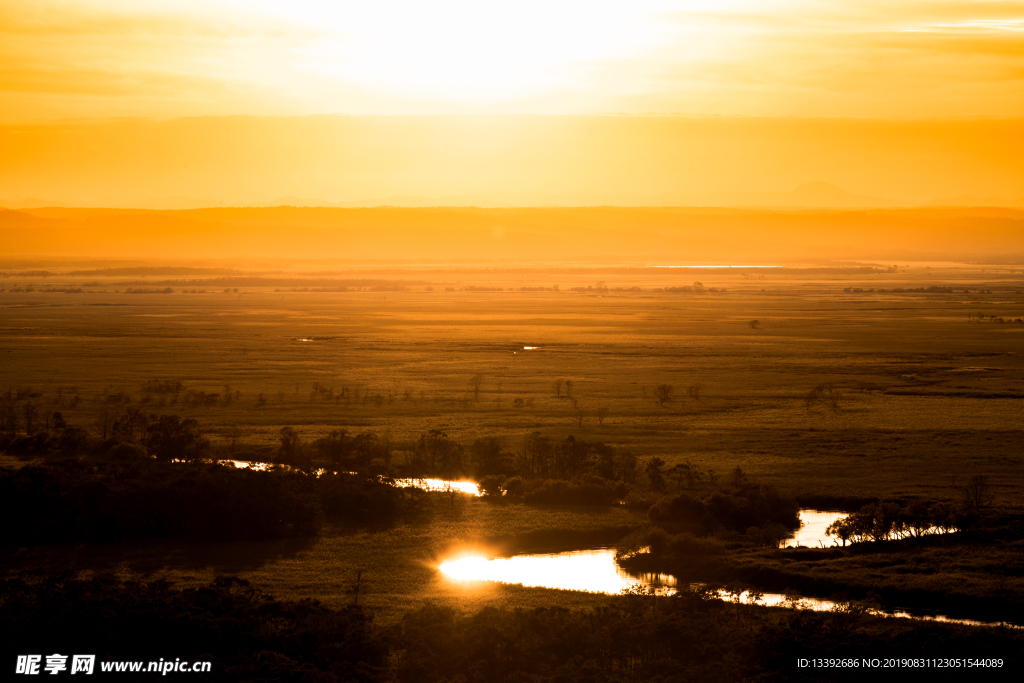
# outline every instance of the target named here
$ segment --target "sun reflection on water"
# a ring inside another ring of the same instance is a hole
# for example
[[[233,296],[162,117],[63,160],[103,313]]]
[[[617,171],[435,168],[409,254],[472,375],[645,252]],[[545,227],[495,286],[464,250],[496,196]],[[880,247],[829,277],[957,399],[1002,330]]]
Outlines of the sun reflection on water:
[[[617,594],[634,586],[650,586],[658,593],[668,593],[676,582],[673,577],[662,575],[647,580],[630,575],[616,565],[614,548],[553,554],[523,555],[506,558],[488,558],[476,555],[472,555],[444,561],[438,569],[449,578],[458,581],[489,581],[535,587]]]
[[[481,494],[478,483],[471,481],[453,481],[431,478],[406,478],[395,480],[395,484],[400,487],[414,487],[421,488],[427,491],[446,491],[450,488],[461,493],[479,497]]]

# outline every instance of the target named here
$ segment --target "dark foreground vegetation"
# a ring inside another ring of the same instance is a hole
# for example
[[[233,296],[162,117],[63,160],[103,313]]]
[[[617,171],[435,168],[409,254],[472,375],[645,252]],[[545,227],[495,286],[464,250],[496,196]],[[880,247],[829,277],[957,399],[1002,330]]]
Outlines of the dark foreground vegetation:
[[[276,600],[239,579],[225,577],[204,588],[180,590],[164,582],[129,583],[103,578],[81,582],[60,575],[40,582],[7,581],[0,585],[0,638],[7,653],[96,653],[98,676],[104,660],[156,661],[161,660],[210,661],[213,665],[203,681],[393,681],[427,683],[447,681],[598,682],[650,680],[782,680],[862,679],[871,673],[862,667],[826,670],[798,667],[798,659],[964,659],[991,664],[985,668],[929,669],[929,678],[1010,678],[1018,673],[1024,635],[1020,630],[916,623],[903,619],[883,619],[853,609],[822,613],[724,603],[699,590],[668,599],[633,594],[609,599],[605,606],[584,610],[551,609],[505,610],[488,608],[469,615],[434,605],[411,611],[395,626],[381,627],[356,602],[340,609],[329,609],[313,601],[291,602]]]
[[[389,523],[401,514],[417,515],[423,503],[423,490],[392,487],[387,480],[346,473],[330,473],[318,477],[288,470],[256,471],[210,464],[168,463],[148,459],[131,462],[97,462],[70,460],[44,465],[34,465],[0,472],[0,516],[4,521],[4,542],[17,545],[120,541],[151,537],[187,538],[197,540],[235,540],[316,535],[325,521]]]

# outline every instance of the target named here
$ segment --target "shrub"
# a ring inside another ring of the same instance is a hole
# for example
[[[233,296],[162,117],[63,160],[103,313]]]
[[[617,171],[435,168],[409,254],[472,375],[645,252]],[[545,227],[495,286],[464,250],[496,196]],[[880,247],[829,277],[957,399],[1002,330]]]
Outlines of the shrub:
[[[520,498],[523,496],[525,487],[522,477],[517,476],[506,480],[502,485],[502,490],[504,490],[506,496],[512,498]]]

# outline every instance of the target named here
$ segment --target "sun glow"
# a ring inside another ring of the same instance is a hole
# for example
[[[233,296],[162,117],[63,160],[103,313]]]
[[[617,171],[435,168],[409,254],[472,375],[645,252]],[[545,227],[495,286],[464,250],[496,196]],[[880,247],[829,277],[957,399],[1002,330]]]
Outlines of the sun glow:
[[[528,587],[539,587],[616,594],[640,582],[616,566],[614,549],[605,549],[546,555],[523,555],[506,558],[489,559],[478,555],[470,555],[446,561],[439,566],[439,570],[450,579],[458,581],[488,581],[522,585]]]
[[[298,70],[343,84],[404,97],[421,97],[467,102],[531,97],[555,90],[591,87],[595,75],[613,61],[640,58],[666,44],[675,29],[659,19],[658,10],[674,3],[654,2],[636,3],[526,0],[516,3],[485,3],[451,0],[427,3],[397,0],[369,3],[339,3],[308,0],[287,3],[223,0],[219,3],[234,12],[254,14],[287,25],[305,35],[301,45],[290,51],[291,65]]]
[[[58,118],[102,115],[277,114],[351,113],[356,114],[551,114],[662,113],[824,116],[1002,115],[1019,111],[1021,54],[1018,48],[1024,3],[936,0],[900,5],[813,0],[719,0],[638,0],[632,3],[574,0],[499,2],[383,0],[371,3],[312,0],[78,0],[13,0],[10,11],[0,13],[0,54],[5,64],[4,115],[9,121],[47,113]]]

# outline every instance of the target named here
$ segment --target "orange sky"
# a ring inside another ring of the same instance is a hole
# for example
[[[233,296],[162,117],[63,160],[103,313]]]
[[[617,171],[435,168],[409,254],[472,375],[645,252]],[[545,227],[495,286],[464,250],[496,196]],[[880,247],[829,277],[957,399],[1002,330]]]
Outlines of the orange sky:
[[[1024,2],[944,0],[704,0],[605,2],[598,0],[519,0],[510,3],[463,0],[344,2],[329,0],[110,0],[8,0],[0,6],[3,120],[22,123],[78,117],[352,113],[364,114],[487,113],[597,114],[646,112],[739,115],[924,117],[974,115],[1006,116],[1024,114]]]
[[[391,197],[466,198],[499,203],[502,192],[519,203],[565,201],[627,203],[660,195],[664,201],[729,204],[732,196],[690,197],[693,193],[788,192],[804,182],[827,181],[857,195],[911,204],[968,195],[1014,201],[1024,196],[1021,125],[1024,115],[1024,2],[1002,1],[653,0],[361,2],[238,0],[6,0],[0,10],[0,204],[35,197],[68,203],[171,206],[153,199],[181,196],[214,203],[262,203],[289,196],[353,202]],[[329,114],[369,116],[444,115],[428,119],[324,117]]]
[[[924,203],[970,195],[981,199],[970,203],[992,204],[986,197],[1004,198],[1024,206],[1024,119],[920,121],[727,117],[419,116],[361,117],[331,115],[306,117],[214,117],[0,126],[0,206],[70,205],[157,208],[265,204],[304,204],[312,200],[407,205],[772,205],[877,206]],[[792,193],[796,186],[815,181],[831,182],[855,196],[816,204],[816,192]]]

